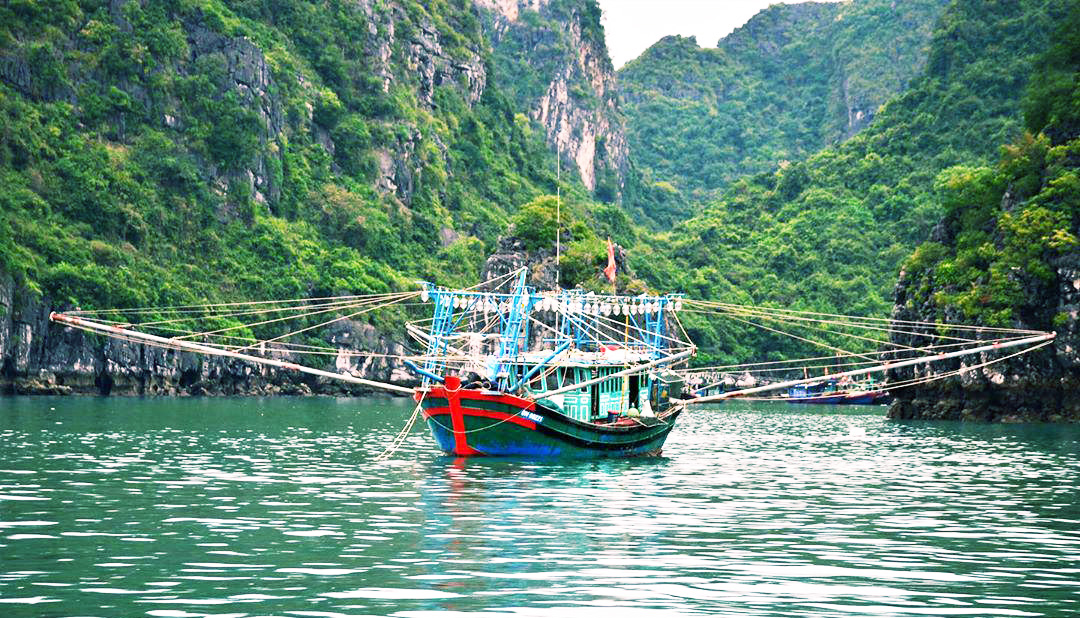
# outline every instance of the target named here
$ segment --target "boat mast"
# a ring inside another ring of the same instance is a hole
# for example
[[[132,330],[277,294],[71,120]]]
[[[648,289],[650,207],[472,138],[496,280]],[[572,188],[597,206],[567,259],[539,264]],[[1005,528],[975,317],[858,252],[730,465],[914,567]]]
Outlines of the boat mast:
[[[430,385],[431,380],[427,375],[441,375],[445,364],[440,360],[446,352],[449,343],[448,338],[454,327],[454,315],[455,295],[449,291],[441,290],[430,284],[425,283],[424,293],[430,296],[435,305],[433,320],[428,341],[425,365],[424,386]]]
[[[501,390],[507,390],[515,380],[510,374],[510,370],[513,360],[518,357],[521,345],[522,335],[522,323],[533,302],[532,295],[525,285],[527,271],[522,270],[509,301],[501,335],[498,364],[494,373]]]
[[[557,147],[557,183],[556,188],[557,192],[556,223],[556,250],[555,281],[554,292],[558,295],[560,288],[560,265],[561,243],[561,145],[556,137]],[[560,321],[561,317],[557,311],[554,320],[554,324],[556,332],[560,332]]]

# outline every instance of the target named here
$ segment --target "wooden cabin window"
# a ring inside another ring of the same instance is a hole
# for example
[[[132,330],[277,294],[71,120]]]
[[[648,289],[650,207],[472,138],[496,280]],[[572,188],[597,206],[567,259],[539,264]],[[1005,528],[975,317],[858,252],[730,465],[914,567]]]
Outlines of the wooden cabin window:
[[[546,390],[556,390],[559,386],[559,373],[562,369],[556,369],[556,370],[549,372],[546,377]]]

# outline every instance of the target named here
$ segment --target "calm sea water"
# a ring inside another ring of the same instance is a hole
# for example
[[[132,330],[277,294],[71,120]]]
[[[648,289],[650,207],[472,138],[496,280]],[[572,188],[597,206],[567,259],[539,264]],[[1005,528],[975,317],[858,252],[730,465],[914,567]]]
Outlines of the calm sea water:
[[[717,616],[1080,616],[1080,430],[1074,427],[890,422],[881,408],[791,407],[742,403],[692,411],[681,418],[661,458],[585,462],[459,459],[436,455],[426,429],[418,427],[393,459],[378,463],[374,457],[411,414],[410,401],[380,399],[172,399],[6,398],[0,409],[0,616],[316,617],[597,616],[597,612],[624,617]]]

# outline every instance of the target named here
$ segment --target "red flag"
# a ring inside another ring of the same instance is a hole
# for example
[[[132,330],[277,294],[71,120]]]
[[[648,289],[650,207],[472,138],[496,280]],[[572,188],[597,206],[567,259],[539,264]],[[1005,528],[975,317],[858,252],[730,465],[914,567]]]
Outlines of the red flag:
[[[616,266],[614,254],[614,246],[609,237],[607,241],[608,264],[603,270],[603,272],[610,282],[614,283],[616,279]]]

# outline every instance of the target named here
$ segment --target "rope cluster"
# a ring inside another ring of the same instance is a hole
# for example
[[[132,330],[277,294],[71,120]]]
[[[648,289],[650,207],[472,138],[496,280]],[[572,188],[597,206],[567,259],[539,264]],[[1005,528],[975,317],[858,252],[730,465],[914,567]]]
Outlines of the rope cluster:
[[[885,373],[900,363],[911,366],[911,361],[925,359],[912,378],[876,384],[871,388],[894,390],[940,380],[983,368],[1052,344],[1053,334],[1029,330],[856,316],[741,305],[707,301],[687,300],[685,312],[697,315],[719,317],[793,339],[829,352],[825,355],[793,359],[700,367],[683,370],[684,375],[699,391],[709,391],[737,378],[753,383],[783,382],[790,384],[792,377],[803,377],[808,382],[850,373],[866,374]],[[984,355],[979,363],[946,370],[936,369],[933,364],[963,355],[967,350]],[[993,351],[998,347],[1003,349],[1020,346],[1020,350],[1006,355]],[[745,399],[774,400],[785,397],[776,394]],[[807,336],[790,332],[797,328]]]

